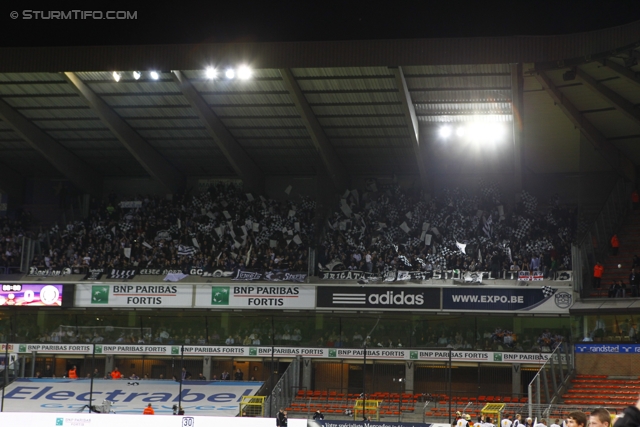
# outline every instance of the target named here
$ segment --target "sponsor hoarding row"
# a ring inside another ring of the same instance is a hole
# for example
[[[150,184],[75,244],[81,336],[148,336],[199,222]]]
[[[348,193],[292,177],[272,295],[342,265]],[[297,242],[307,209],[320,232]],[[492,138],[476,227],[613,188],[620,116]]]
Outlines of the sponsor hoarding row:
[[[466,287],[442,288],[428,287],[366,286],[341,286],[277,285],[248,283],[241,285],[182,285],[168,284],[156,285],[127,283],[129,284],[75,284],[75,307],[130,307],[185,308],[189,307],[204,308],[310,309],[319,308],[341,309],[428,310],[496,312],[531,311],[543,313],[567,313],[573,302],[573,294],[547,286],[540,288],[488,288]]]
[[[640,344],[575,344],[575,353],[592,354],[640,354]]]
[[[361,359],[364,355],[364,349],[332,348],[283,347],[264,346],[260,347],[240,346],[184,346],[184,356],[224,356],[247,357],[271,357],[286,358],[299,356],[307,358],[350,359]],[[544,363],[550,356],[546,353],[526,353],[461,350],[453,350],[451,354],[452,360],[459,361],[513,363]],[[174,345],[137,345],[95,344],[95,351],[97,355],[142,355],[175,356],[182,355],[183,347]],[[430,349],[420,350],[413,349],[369,348],[367,352],[367,358],[382,360],[422,360],[426,361],[441,360],[449,360],[449,349],[434,350]],[[13,344],[19,353],[74,354],[93,354],[93,344]]]

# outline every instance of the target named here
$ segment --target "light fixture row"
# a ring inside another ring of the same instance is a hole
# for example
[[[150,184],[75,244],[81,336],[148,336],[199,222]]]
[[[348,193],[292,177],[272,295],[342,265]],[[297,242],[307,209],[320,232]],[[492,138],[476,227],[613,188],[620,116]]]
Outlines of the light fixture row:
[[[241,66],[236,69],[232,68],[228,68],[224,70],[223,75],[226,79],[231,80],[237,78],[241,80],[249,80],[252,76],[252,70],[246,66]],[[210,80],[218,79],[219,73],[217,69],[213,67],[207,67],[204,72],[206,78]],[[113,71],[112,76],[117,83],[121,80],[123,73],[117,71]],[[155,71],[150,71],[149,74],[150,78],[154,80],[158,80],[160,76],[159,72]],[[132,75],[135,80],[139,80],[142,76],[142,72],[133,70]]]

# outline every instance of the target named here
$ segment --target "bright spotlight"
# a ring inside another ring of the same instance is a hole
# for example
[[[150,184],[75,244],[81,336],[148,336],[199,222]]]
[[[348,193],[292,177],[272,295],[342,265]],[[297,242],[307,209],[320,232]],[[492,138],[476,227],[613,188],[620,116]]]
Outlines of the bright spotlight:
[[[207,67],[209,68],[206,68],[205,74],[208,79],[215,79],[217,76],[217,71],[216,69],[212,67]]]
[[[225,73],[226,78],[229,79],[233,79],[235,76],[235,71],[232,69],[227,69]]]
[[[439,129],[439,133],[440,137],[445,138],[445,139],[450,137],[452,133],[452,130],[450,126],[446,125],[447,126],[443,126]]]
[[[141,76],[141,73],[138,71],[133,71],[132,75],[135,80],[139,80]]]
[[[465,135],[465,131],[464,127],[461,126],[456,129],[456,135],[459,137],[463,137]]]
[[[155,71],[151,71],[150,75],[152,79],[157,80],[159,79],[159,73]]]
[[[252,74],[252,73],[250,68],[246,66],[243,66],[238,69],[238,78],[244,80],[246,80],[250,78]]]
[[[114,71],[112,75],[113,75],[114,80],[117,82],[119,82],[121,78],[121,74],[115,71]]]

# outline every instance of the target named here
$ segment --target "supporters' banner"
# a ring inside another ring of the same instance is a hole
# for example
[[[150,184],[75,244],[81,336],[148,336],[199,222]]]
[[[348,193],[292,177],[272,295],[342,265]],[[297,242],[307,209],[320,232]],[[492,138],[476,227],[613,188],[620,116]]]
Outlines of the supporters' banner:
[[[72,270],[69,268],[56,269],[44,268],[40,268],[33,266],[29,270],[28,276],[47,277],[51,277],[62,276],[72,274]]]
[[[482,283],[483,273],[481,272],[466,272],[464,275],[464,282],[473,283]]]
[[[407,271],[405,270],[391,271],[384,273],[370,273],[361,271],[349,270],[343,271],[322,271],[318,274],[321,280],[343,280],[366,281],[364,282],[373,281],[393,282],[396,281],[418,281],[427,280],[432,277],[432,272],[428,271]]]
[[[251,284],[246,286],[196,285],[196,291],[195,306],[207,308],[249,308],[272,309],[315,309],[315,286],[298,286],[286,285],[280,286],[268,285],[260,286]]]
[[[123,201],[119,203],[119,206],[122,208],[141,208],[142,206],[142,201]]]
[[[232,277],[232,280],[243,281],[272,281],[274,282],[279,281],[300,282],[304,282],[307,277],[307,273],[301,272],[261,272],[246,270],[237,270]]]
[[[175,274],[182,273],[184,272],[180,269],[157,269],[148,268],[144,269],[139,269],[136,274],[141,275],[160,275],[165,276],[169,274]]]
[[[0,306],[48,306],[57,307],[62,306],[63,284],[2,284],[0,292]]]
[[[104,272],[104,269],[90,269],[81,280],[88,281],[95,281],[100,280]]]
[[[442,309],[446,311],[468,310],[479,311],[524,311],[567,312],[573,303],[573,295],[566,292],[559,292],[555,289],[545,286],[541,288],[514,288],[510,289],[502,288],[442,288],[443,299]]]
[[[121,269],[108,269],[106,278],[109,279],[129,279],[133,278],[137,274],[137,270],[135,269],[129,269],[125,270]]]
[[[395,310],[402,309],[418,310],[423,309],[440,309],[440,288],[402,287],[392,287],[370,286],[365,287],[349,286],[319,286],[317,290],[317,308],[350,308]]]
[[[541,281],[544,279],[543,274],[543,272],[539,271],[534,271],[532,272],[523,270],[518,272],[518,280],[521,281]]]
[[[232,277],[234,273],[233,271],[227,271],[218,269],[214,269],[210,267],[205,268],[201,267],[191,267],[189,270],[189,274],[204,277],[212,277],[216,278],[227,277]]]
[[[558,271],[558,272],[555,279],[557,281],[569,281],[573,280],[573,276],[572,271]]]
[[[75,284],[75,307],[124,307],[128,308],[141,307],[192,307],[193,286],[174,285],[124,284],[120,285],[102,284]]]
[[[625,343],[623,344],[575,344],[575,353],[592,354],[640,354],[640,344],[633,344]]]

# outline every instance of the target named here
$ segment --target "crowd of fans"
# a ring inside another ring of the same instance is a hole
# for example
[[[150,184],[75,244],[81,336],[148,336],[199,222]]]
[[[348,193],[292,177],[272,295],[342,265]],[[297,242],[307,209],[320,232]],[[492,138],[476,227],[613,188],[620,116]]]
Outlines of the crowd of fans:
[[[21,211],[15,219],[4,217],[0,217],[0,268],[6,269],[20,266],[22,246],[21,241],[22,237],[33,237],[29,229],[32,223],[31,215],[26,211]]]
[[[489,271],[494,278],[501,277],[500,271],[529,270],[544,271],[545,277],[554,276],[558,270],[571,270],[570,247],[576,227],[576,210],[561,206],[557,197],[551,198],[547,205],[539,209],[537,199],[526,192],[521,193],[519,203],[509,212],[496,185],[481,185],[475,195],[459,189],[443,191],[438,197],[427,200],[422,192],[403,189],[399,184],[393,184],[380,187],[373,179],[364,190],[347,192],[328,221],[325,237],[319,256],[321,268],[331,270],[356,270],[380,274],[390,270],[428,271],[437,270]]]
[[[121,201],[113,194],[103,201],[93,200],[87,219],[57,226],[38,235],[41,250],[32,261],[32,266],[42,269],[155,269],[185,272],[193,267],[216,270],[250,269],[264,271],[308,271],[308,251],[316,240],[323,243],[316,249],[321,270],[355,270],[380,274],[395,270],[432,272],[437,270],[490,271],[494,278],[501,277],[503,271],[534,270],[553,278],[558,270],[571,270],[570,246],[576,230],[576,211],[561,205],[556,196],[540,207],[536,198],[525,192],[520,193],[520,200],[512,209],[505,204],[498,186],[483,184],[472,194],[460,189],[446,189],[438,196],[428,199],[418,190],[406,189],[395,183],[384,185],[370,179],[366,188],[346,192],[322,229],[317,231],[315,201],[299,196],[280,201],[245,193],[236,185],[218,184],[198,195],[177,195],[170,199],[158,196],[141,196]],[[2,218],[1,267],[17,265],[20,247],[17,241],[28,229],[28,213],[17,219]]]
[[[35,257],[32,264],[40,269],[82,268],[97,269],[150,269],[187,270],[193,267],[219,269],[230,271],[240,268],[274,271],[306,271],[309,241],[314,233],[315,202],[302,197],[286,201],[278,201],[244,193],[236,186],[219,184],[196,196],[176,196],[171,199],[158,196],[138,197],[120,201],[113,194],[106,201],[92,201],[89,215],[85,220],[53,227],[48,236],[40,234],[41,242],[45,249],[44,254]]]

